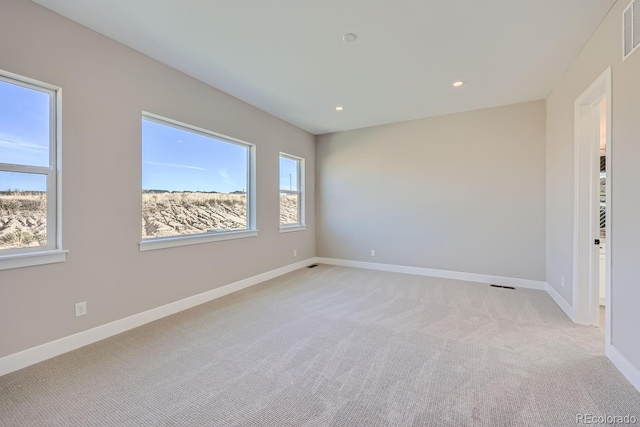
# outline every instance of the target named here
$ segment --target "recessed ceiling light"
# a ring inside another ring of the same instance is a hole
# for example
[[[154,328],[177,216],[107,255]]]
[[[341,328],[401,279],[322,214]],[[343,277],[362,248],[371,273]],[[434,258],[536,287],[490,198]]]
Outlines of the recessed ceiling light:
[[[457,81],[452,84],[452,86],[458,88],[458,87],[462,87],[465,84],[464,81]]]
[[[343,41],[346,43],[352,43],[356,41],[358,37],[357,34],[353,33],[346,33],[343,37]]]
[[[336,109],[338,111],[343,111],[344,108],[341,106],[337,106]]]

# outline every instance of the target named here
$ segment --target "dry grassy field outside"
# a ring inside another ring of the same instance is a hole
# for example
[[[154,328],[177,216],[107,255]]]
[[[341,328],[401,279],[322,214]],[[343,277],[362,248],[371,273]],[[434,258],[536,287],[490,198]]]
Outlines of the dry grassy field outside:
[[[142,238],[148,238],[167,237],[188,234],[198,234],[216,231],[220,232],[247,229],[247,211],[246,194],[233,194],[192,192],[179,192],[165,193],[144,192],[142,207]],[[297,200],[295,196],[281,196],[281,223],[297,223]]]
[[[144,192],[142,196],[142,239],[174,236],[188,234],[197,234],[217,231],[245,229],[247,217],[246,194],[195,193],[181,192],[152,193]]]
[[[11,249],[27,247],[34,247],[46,245],[46,223],[47,217],[46,213],[47,207],[46,193],[42,192],[23,192],[5,191],[0,193],[0,249]]]
[[[246,194],[231,194],[191,192],[142,192],[142,239],[222,231],[241,230],[247,227],[247,213]],[[0,249],[11,249],[46,245],[46,213],[47,207],[46,192],[0,192]],[[297,197],[288,195],[281,195],[281,223],[297,223]]]

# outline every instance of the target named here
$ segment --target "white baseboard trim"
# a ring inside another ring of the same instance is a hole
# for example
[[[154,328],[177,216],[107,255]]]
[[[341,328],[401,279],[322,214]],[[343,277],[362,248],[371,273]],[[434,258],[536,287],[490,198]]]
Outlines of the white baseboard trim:
[[[434,277],[466,281],[492,284],[540,290],[545,290],[546,282],[525,279],[470,273],[415,267],[377,263],[327,258],[320,257],[316,259],[316,263],[383,271],[417,275]]]
[[[226,285],[149,310],[50,342],[16,353],[0,358],[0,376],[4,375],[62,354],[118,334],[156,320],[210,301],[305,267],[317,261],[315,257]]]
[[[575,317],[575,312],[572,306],[568,303],[566,301],[554,288],[547,283],[545,286],[545,290],[549,295],[556,303],[562,310],[574,323],[576,322]]]
[[[607,345],[605,349],[606,355],[614,365],[636,389],[640,392],[640,370],[637,368],[612,345]]]

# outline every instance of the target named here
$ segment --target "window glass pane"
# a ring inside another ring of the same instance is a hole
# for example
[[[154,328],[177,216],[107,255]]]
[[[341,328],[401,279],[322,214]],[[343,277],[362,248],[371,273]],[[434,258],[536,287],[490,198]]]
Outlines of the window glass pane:
[[[298,169],[299,161],[297,160],[282,156],[280,156],[280,190],[291,191],[298,191]]]
[[[142,128],[142,179],[143,187],[142,238],[151,238],[198,234],[219,231],[247,230],[248,209],[246,196],[249,147],[230,143],[175,127],[143,119]]]
[[[299,224],[299,210],[298,206],[299,202],[298,200],[299,196],[298,194],[280,193],[280,225],[288,225]]]
[[[50,94],[10,83],[0,81],[0,163],[4,163],[48,167],[49,163],[50,125]]]
[[[0,172],[0,249],[13,249],[29,247],[46,246],[47,242],[47,210],[46,175],[8,172]]]

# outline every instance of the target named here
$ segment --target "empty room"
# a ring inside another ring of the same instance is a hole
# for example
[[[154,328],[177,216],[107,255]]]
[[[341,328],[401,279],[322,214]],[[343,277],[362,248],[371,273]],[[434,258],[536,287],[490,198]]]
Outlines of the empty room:
[[[301,426],[486,426],[640,425],[640,245],[640,0],[494,0],[302,1],[280,0],[0,0],[0,426]]]

